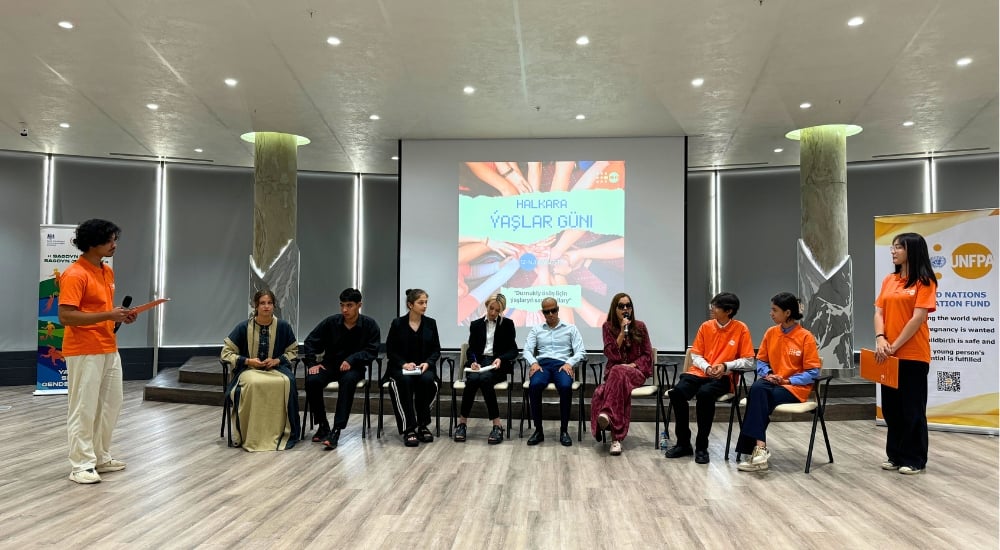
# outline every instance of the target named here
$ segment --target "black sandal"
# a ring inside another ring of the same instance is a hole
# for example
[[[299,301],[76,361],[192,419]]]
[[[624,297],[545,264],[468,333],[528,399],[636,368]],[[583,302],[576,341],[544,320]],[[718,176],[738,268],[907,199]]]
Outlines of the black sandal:
[[[410,447],[417,447],[420,442],[415,432],[410,431],[404,434],[403,437],[405,446]]]
[[[467,438],[467,426],[465,423],[461,423],[456,427],[454,437],[454,441],[459,442],[465,442]]]
[[[432,432],[425,426],[419,426],[416,432],[416,436],[420,442],[426,443],[430,443],[434,440],[434,436]]]
[[[503,441],[504,437],[504,431],[502,427],[494,425],[492,430],[488,438],[488,444],[493,445],[499,444]]]

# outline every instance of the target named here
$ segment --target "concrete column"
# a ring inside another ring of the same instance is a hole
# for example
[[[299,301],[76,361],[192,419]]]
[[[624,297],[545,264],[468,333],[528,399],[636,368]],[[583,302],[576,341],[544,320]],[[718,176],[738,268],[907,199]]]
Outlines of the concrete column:
[[[834,268],[847,256],[848,242],[846,167],[846,128],[842,125],[826,125],[802,129],[800,141],[801,236],[821,270],[828,271]]]
[[[285,245],[296,237],[297,217],[297,148],[295,135],[272,132],[256,132],[255,138],[254,217],[253,257],[256,265],[265,268],[271,264]]]
[[[296,241],[297,217],[297,136],[274,132],[257,132],[254,137],[255,154],[253,246],[250,261],[250,295],[263,288],[271,289],[277,296],[276,316],[290,322],[298,336],[299,288],[299,252]]]
[[[825,371],[853,374],[853,295],[852,264],[848,252],[848,220],[846,174],[846,149],[847,127],[843,125],[827,125],[801,129],[800,134],[801,237],[797,250],[799,295],[806,309],[806,315],[802,322],[816,337]]]

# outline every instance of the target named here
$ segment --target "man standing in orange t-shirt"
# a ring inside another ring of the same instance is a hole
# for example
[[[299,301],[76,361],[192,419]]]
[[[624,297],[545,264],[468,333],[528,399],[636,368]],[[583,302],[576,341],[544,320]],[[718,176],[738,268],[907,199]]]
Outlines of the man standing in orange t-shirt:
[[[127,464],[112,457],[109,450],[112,434],[123,402],[122,367],[114,332],[115,323],[132,323],[137,315],[129,309],[114,306],[114,275],[112,269],[103,262],[103,258],[114,256],[121,229],[111,221],[90,219],[77,226],[73,243],[84,253],[61,275],[58,314],[60,322],[64,327],[63,352],[66,361],[69,397],[67,423],[69,454],[72,470],[69,479],[77,483],[88,484],[101,482],[100,473],[123,470]]]

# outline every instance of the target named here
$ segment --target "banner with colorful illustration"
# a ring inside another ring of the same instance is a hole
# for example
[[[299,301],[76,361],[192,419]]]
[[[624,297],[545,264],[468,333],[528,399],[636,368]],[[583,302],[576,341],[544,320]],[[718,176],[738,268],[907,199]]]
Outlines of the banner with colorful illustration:
[[[895,235],[905,232],[920,233],[927,241],[931,262],[938,280],[937,310],[929,315],[929,324],[932,355],[928,380],[927,420],[931,428],[980,433],[997,433],[1000,426],[1000,378],[998,345],[998,277],[993,265],[998,243],[998,209],[977,210],[875,217],[875,289],[881,288],[882,278],[892,270],[889,248]],[[881,390],[879,386],[877,418],[881,421]]]
[[[38,348],[36,362],[36,386],[35,395],[56,394],[67,394],[66,364],[62,354],[63,325],[59,324],[58,313],[59,279],[66,268],[76,261],[80,253],[72,243],[76,226],[43,224],[40,228],[40,272],[38,292],[38,318],[37,322]]]

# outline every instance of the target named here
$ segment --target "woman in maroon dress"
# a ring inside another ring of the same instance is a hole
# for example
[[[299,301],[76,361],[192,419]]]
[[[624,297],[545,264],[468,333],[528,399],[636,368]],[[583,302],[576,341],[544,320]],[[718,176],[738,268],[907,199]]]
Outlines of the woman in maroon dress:
[[[631,411],[631,393],[633,389],[642,385],[652,372],[653,359],[649,334],[645,324],[634,319],[634,307],[631,297],[625,293],[617,293],[612,300],[606,321],[603,325],[604,354],[607,358],[604,383],[595,389],[591,404],[591,425],[594,436],[600,440],[602,430],[611,430],[610,455],[620,455],[622,451],[621,442],[628,433]]]

